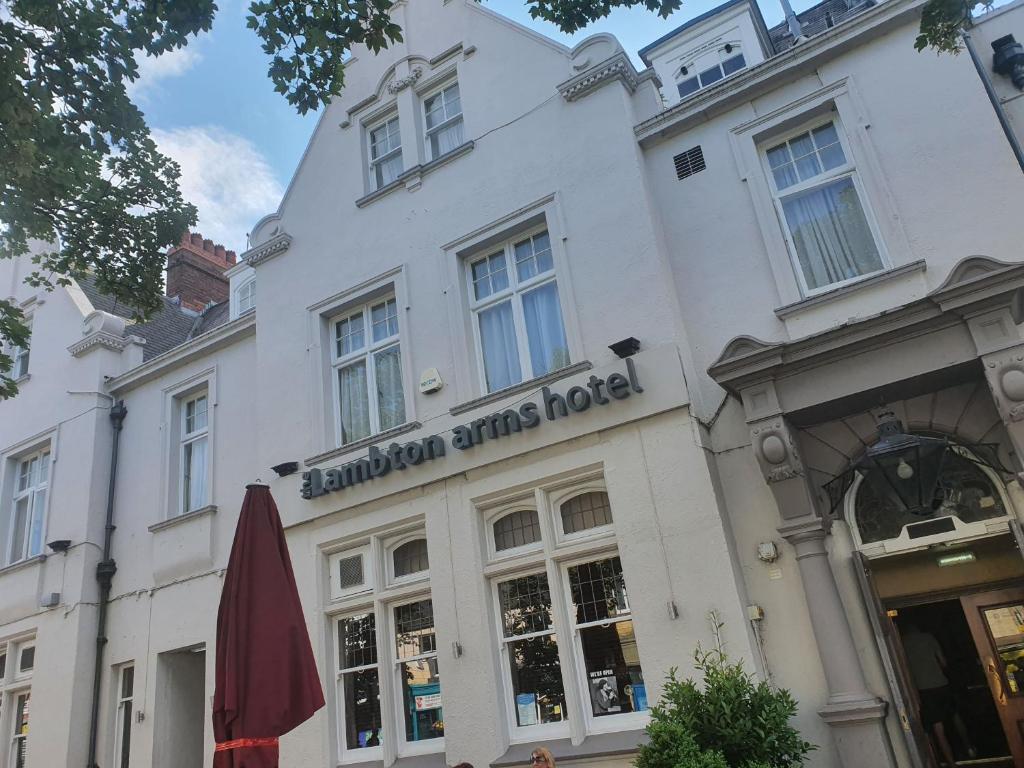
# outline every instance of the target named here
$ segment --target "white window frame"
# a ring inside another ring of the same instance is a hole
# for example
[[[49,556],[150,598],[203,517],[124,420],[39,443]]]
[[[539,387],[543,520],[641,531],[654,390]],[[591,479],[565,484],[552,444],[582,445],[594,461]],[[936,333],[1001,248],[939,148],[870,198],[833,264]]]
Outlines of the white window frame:
[[[368,167],[369,171],[368,176],[369,187],[370,191],[375,191],[399,180],[405,171],[405,162],[402,150],[402,141],[401,124],[398,111],[391,111],[387,115],[368,124],[366,128],[366,140]],[[393,121],[397,124],[398,146],[391,147],[383,154],[378,157],[374,157],[373,133],[383,127],[387,136],[387,126]],[[402,168],[393,181],[377,184],[377,166],[383,164],[396,156],[402,158]]]
[[[333,640],[335,651],[338,655],[335,665],[336,678],[335,693],[337,700],[337,715],[336,724],[341,764],[348,764],[383,760],[384,742],[388,728],[385,692],[386,679],[381,661],[381,617],[376,605],[370,604],[358,609],[352,609],[330,617],[333,624]],[[381,729],[380,742],[378,746],[359,749],[348,749],[345,730],[344,674],[377,669]],[[340,657],[340,623],[344,620],[367,614],[374,615],[377,661],[372,664],[361,665],[353,667],[343,667],[344,659]]]
[[[543,550],[544,546],[544,527],[540,512],[532,494],[528,500],[524,499],[501,505],[487,512],[484,520],[488,559],[493,562],[518,557],[522,555]],[[494,533],[494,525],[501,519],[508,515],[524,511],[534,512],[537,516],[540,529],[540,537],[537,541],[527,544],[502,550],[497,549]]]
[[[18,740],[27,739],[27,735],[23,736],[15,736],[14,732],[17,698],[22,695],[31,695],[31,683],[35,662],[32,669],[25,673],[19,673],[21,652],[24,647],[35,647],[35,638],[30,635],[0,640],[0,656],[5,657],[4,673],[0,677],[0,728],[2,732],[0,739],[0,765],[13,766],[15,744]]]
[[[397,549],[403,545],[417,540],[428,541],[425,532],[421,530],[401,537],[388,542],[385,548],[385,565],[388,583],[394,585],[401,585],[429,579],[430,575],[429,559],[430,555],[428,546],[428,568],[423,571],[416,572],[401,576],[396,576],[394,568],[394,555]]]
[[[572,347],[566,320],[566,303],[563,296],[564,282],[560,281],[552,234],[547,224],[540,224],[490,247],[481,250],[465,259],[465,280],[469,305],[479,379],[480,391],[486,394],[502,390],[488,388],[479,319],[480,313],[507,300],[511,302],[521,376],[521,380],[507,386],[516,386],[553,371],[537,374],[533,372],[523,305],[523,295],[548,283],[555,283],[557,287],[563,333],[566,339],[566,350],[569,356],[566,366],[571,365],[573,360]],[[519,280],[514,248],[516,244],[547,231],[553,268],[523,281]],[[476,299],[473,276],[473,266],[495,255],[500,251],[504,253],[508,283],[507,287],[482,299]]]
[[[332,389],[333,393],[336,446],[341,447],[367,438],[357,438],[347,442],[343,441],[342,407],[339,375],[341,370],[361,361],[365,362],[370,429],[368,438],[382,433],[377,395],[375,356],[379,353],[397,346],[402,373],[401,377],[404,418],[401,424],[388,428],[392,429],[409,422],[410,417],[409,396],[406,385],[406,372],[407,362],[403,355],[401,314],[396,294],[392,292],[331,316],[328,321],[328,336],[330,345]],[[362,314],[364,342],[363,346],[346,354],[338,355],[337,324]],[[385,307],[391,302],[395,303],[397,332],[378,341],[373,340],[372,309],[384,303]]]
[[[614,536],[614,511],[612,511],[612,523],[572,533],[566,533],[563,528],[563,523],[561,513],[562,506],[576,497],[589,493],[603,493],[607,495],[606,487],[600,480],[571,486],[571,488],[552,491],[549,497],[552,515],[552,523],[557,541],[565,544]]]
[[[4,554],[4,564],[9,565],[25,561],[44,553],[50,496],[49,490],[52,483],[53,459],[50,443],[30,453],[21,455],[10,460],[13,473],[9,502],[8,525],[8,534]],[[31,469],[31,462],[39,460],[44,456],[48,457],[46,479],[32,486],[30,477],[28,487],[19,490],[19,485],[22,467],[28,464]],[[16,507],[19,501],[28,499],[25,539],[21,546],[22,556],[14,557],[15,544],[14,540]],[[36,497],[40,494],[44,494],[42,505],[42,519],[39,524],[43,533],[40,551],[35,553],[29,551],[30,542],[36,506]]]
[[[179,398],[179,446],[178,469],[178,501],[177,516],[183,515],[202,509],[210,504],[212,476],[211,465],[212,442],[210,438],[210,427],[213,407],[208,389],[201,389]],[[191,506],[186,497],[186,476],[188,469],[185,460],[186,447],[201,441],[206,440],[206,458],[204,468],[204,495],[198,506]],[[191,432],[187,432],[188,404],[197,402],[202,399],[206,400],[206,421],[203,426]]]
[[[493,578],[490,583],[494,608],[493,614],[498,641],[501,671],[501,687],[508,714],[507,721],[511,743],[523,743],[541,740],[551,740],[569,737],[572,712],[570,693],[566,684],[564,667],[561,662],[566,657],[563,645],[565,639],[559,631],[561,624],[556,592],[558,585],[552,585],[549,571],[542,561],[531,566]],[[559,723],[541,723],[531,726],[518,726],[511,675],[511,664],[508,647],[513,642],[548,635],[554,637],[558,646],[564,698],[563,705],[567,711]],[[548,588],[552,598],[552,623],[550,629],[521,635],[505,636],[499,589],[501,583],[533,575],[544,575],[548,580]]]
[[[124,758],[122,752],[124,740],[125,729],[127,729],[129,742],[128,758],[130,762],[135,686],[135,679],[134,674],[135,668],[134,661],[117,666],[115,700],[115,730],[112,768],[119,768]],[[124,696],[123,690],[125,671],[131,669],[133,675],[132,686],[132,692],[130,696]],[[128,711],[126,721],[125,716],[126,707]]]
[[[795,128],[760,142],[758,146],[758,154],[771,196],[778,222],[801,295],[808,297],[831,291],[860,281],[891,269],[892,265],[854,161],[853,154],[841,120],[837,114],[831,113],[827,115],[818,115],[803,122]],[[810,288],[803,270],[799,262],[799,257],[783,207],[785,200],[795,195],[826,186],[847,178],[851,179],[882,265],[879,269],[816,288]],[[783,190],[778,189],[767,156],[768,150],[786,142],[803,133],[808,133],[830,123],[834,126],[846,161],[843,165],[826,171],[806,181],[801,181]]]
[[[376,585],[376,569],[373,561],[372,548],[370,544],[365,544],[361,546],[352,547],[335,552],[328,556],[330,594],[330,600],[341,600],[373,592]],[[354,556],[360,556],[362,560],[364,583],[358,586],[343,588],[340,583],[340,575],[338,567],[340,561]]]
[[[445,751],[445,736],[417,741],[407,741],[405,733],[405,715],[403,691],[403,681],[400,671],[402,664],[439,658],[439,643],[437,643],[437,619],[434,613],[435,651],[400,659],[396,647],[397,636],[394,613],[399,607],[433,599],[431,591],[427,591],[385,604],[387,615],[386,624],[387,654],[385,658],[388,659],[393,702],[391,721],[395,730],[397,757],[441,753]],[[442,712],[444,709],[445,685],[441,682]]]
[[[256,284],[255,277],[253,277],[243,283],[236,291],[236,297],[237,315],[240,316],[254,310],[256,298]]]
[[[647,710],[597,718],[593,717],[580,635],[575,620],[568,574],[570,566],[616,557],[621,557],[614,531],[614,509],[612,525],[588,530],[585,536],[561,536],[560,504],[584,492],[608,492],[602,475],[587,471],[575,477],[538,485],[531,491],[536,506],[531,507],[522,494],[478,507],[484,525],[489,561],[483,572],[490,582],[492,606],[499,656],[507,656],[497,584],[516,577],[546,572],[552,602],[553,628],[558,644],[567,718],[560,723],[521,727],[516,723],[510,666],[503,657],[501,664],[501,697],[511,743],[533,743],[539,740],[570,736],[575,739],[582,739],[591,734],[623,731],[644,728],[650,719],[650,698]],[[540,546],[522,547],[506,558],[504,551],[495,556],[492,523],[508,512],[526,508],[536,508],[541,528]],[[627,618],[635,619],[631,611]]]
[[[574,682],[588,733],[602,733],[645,728],[650,718],[649,712],[652,702],[648,698],[648,710],[614,714],[609,717],[595,717],[592,710],[581,631],[590,627],[622,622],[628,620],[633,622],[635,638],[636,634],[636,624],[631,607],[628,614],[611,619],[588,622],[577,624],[572,600],[570,580],[568,569],[574,566],[619,557],[621,562],[621,556],[617,548],[601,552],[595,552],[559,562],[559,569],[568,620],[571,629],[574,663]],[[645,686],[650,684],[645,679]],[[628,590],[626,594],[628,603]]]
[[[429,160],[434,160],[446,153],[433,154],[431,140],[433,135],[461,121],[463,127],[463,140],[459,146],[465,142],[465,125],[463,117],[461,88],[457,79],[453,78],[427,92],[421,99],[421,116],[424,133],[424,147],[425,157]],[[444,103],[442,93],[453,86],[459,88],[459,94],[460,112],[447,117],[447,112],[445,108],[445,118],[440,124],[428,129],[427,116],[427,102],[434,97],[442,96],[442,107]]]

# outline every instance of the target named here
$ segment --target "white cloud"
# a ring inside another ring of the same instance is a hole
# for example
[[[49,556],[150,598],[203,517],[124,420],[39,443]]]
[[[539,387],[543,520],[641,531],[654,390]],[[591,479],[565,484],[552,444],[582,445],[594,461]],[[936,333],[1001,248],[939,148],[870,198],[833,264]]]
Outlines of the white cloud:
[[[139,78],[127,86],[128,93],[134,99],[147,98],[159,85],[160,81],[183,75],[203,59],[198,40],[191,40],[187,46],[170,51],[156,57],[139,54],[138,62]]]
[[[194,230],[211,239],[239,252],[245,250],[247,231],[260,217],[276,209],[282,195],[282,188],[266,160],[253,143],[245,138],[215,126],[197,126],[167,130],[153,129],[152,135],[162,153],[178,162],[181,168],[180,186],[184,198],[198,208],[199,223]]]

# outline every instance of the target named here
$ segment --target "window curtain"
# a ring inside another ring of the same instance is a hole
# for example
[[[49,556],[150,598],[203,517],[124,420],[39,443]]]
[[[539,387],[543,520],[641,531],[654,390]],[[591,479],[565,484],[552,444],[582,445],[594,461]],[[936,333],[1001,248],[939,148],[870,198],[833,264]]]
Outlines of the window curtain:
[[[783,208],[808,288],[814,289],[880,270],[882,262],[851,178],[844,178],[829,184],[784,200]]]
[[[568,349],[562,320],[556,282],[551,282],[523,295],[523,306],[531,359],[533,376],[539,376],[569,364]]]
[[[342,445],[366,437],[370,434],[368,391],[365,359],[339,370],[339,390],[341,410]]]
[[[397,345],[375,354],[375,369],[380,425],[382,431],[403,424],[405,420],[404,401],[401,370],[400,349]]]
[[[463,123],[460,118],[458,121],[442,129],[431,135],[431,145],[432,157],[436,158],[459,147],[463,142]]]
[[[522,375],[517,351],[515,330],[511,302],[507,301],[479,313],[479,324],[487,387],[488,391],[494,391],[517,383],[522,380]]]

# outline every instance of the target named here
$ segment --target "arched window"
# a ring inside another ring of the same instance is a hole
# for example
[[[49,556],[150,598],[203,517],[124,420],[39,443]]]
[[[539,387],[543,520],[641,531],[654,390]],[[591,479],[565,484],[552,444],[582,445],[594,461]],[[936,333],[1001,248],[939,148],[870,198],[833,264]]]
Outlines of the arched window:
[[[255,308],[255,297],[256,291],[255,278],[248,281],[238,288],[236,292],[236,302],[238,314],[241,315]]]
[[[1002,496],[989,475],[977,463],[951,449],[945,457],[929,515],[911,514],[892,494],[885,494],[868,482],[861,482],[856,491],[853,517],[861,542],[867,544],[899,537],[906,526],[944,518],[954,517],[966,524],[1007,516]],[[934,532],[930,527],[920,530],[925,531]],[[910,538],[916,538],[911,528]]]
[[[493,528],[495,551],[499,552],[531,544],[540,540],[541,536],[538,514],[536,510],[518,510],[505,515],[494,522]]]
[[[560,509],[563,533],[568,535],[612,524],[612,515],[608,495],[604,492],[589,492],[574,497],[563,503]]]
[[[395,578],[399,578],[427,571],[429,567],[427,544],[426,540],[421,538],[412,540],[400,545],[393,550],[393,571]]]

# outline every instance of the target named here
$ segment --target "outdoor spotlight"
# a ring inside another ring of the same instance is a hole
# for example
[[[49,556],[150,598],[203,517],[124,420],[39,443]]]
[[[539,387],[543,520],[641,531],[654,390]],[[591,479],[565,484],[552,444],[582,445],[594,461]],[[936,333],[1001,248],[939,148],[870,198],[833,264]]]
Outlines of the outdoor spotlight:
[[[64,553],[71,547],[71,540],[61,539],[48,542],[47,546],[53,553]]]
[[[1010,77],[1014,85],[1020,90],[1024,90],[1024,45],[1017,42],[1011,33],[996,40],[991,43],[994,52],[993,61],[993,68],[996,73]]]
[[[632,336],[612,344],[608,347],[620,358],[626,358],[635,354],[639,349],[640,341]]]
[[[283,477],[291,474],[297,471],[298,467],[298,461],[287,461],[289,462],[284,462],[272,467],[272,469],[278,476]]]

